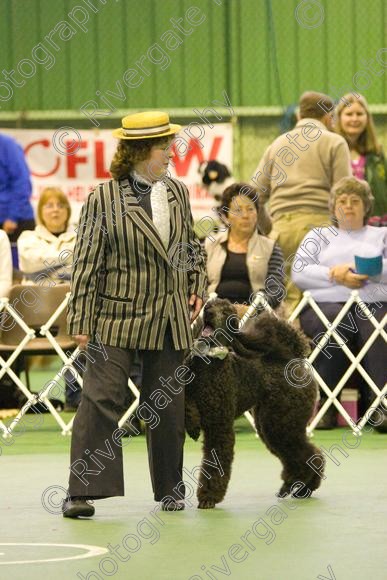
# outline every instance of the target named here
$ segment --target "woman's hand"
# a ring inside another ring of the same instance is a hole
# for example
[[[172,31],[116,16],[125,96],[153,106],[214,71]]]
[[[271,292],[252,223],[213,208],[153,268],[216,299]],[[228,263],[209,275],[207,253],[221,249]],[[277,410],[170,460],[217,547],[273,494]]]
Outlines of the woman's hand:
[[[74,335],[73,337],[74,339],[77,343],[80,349],[81,350],[85,350],[90,338],[88,335]]]
[[[192,294],[189,300],[190,316],[190,322],[192,323],[197,317],[198,316],[203,305],[203,301],[201,298],[194,294]]]
[[[342,264],[330,268],[329,273],[330,281],[334,280],[338,284],[343,285],[347,287],[352,289],[356,289],[361,288],[364,284],[368,277],[367,275],[363,275],[357,274],[350,270],[354,268],[354,264]]]
[[[15,221],[8,219],[3,222],[3,229],[7,234],[11,234],[16,230],[18,226],[17,222],[13,222]]]

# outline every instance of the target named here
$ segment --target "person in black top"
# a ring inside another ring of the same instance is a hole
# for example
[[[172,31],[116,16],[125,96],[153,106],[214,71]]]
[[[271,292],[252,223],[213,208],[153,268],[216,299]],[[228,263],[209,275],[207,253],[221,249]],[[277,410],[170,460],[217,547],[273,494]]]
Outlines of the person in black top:
[[[207,254],[207,271],[209,284],[208,293],[216,292],[219,297],[228,299],[233,302],[242,303],[252,302],[252,295],[259,291],[264,293],[270,306],[274,308],[278,307],[285,293],[283,283],[283,258],[281,249],[274,241],[260,234],[257,227],[258,221],[258,206],[257,193],[254,188],[245,183],[235,183],[225,189],[222,196],[221,211],[222,219],[226,227],[221,230],[218,234],[209,236],[206,240],[205,247]]]

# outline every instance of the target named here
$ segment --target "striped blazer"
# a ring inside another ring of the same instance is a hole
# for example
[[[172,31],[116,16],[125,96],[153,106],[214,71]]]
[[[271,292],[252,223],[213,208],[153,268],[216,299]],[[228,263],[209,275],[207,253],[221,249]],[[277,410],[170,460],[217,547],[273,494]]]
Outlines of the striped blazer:
[[[193,230],[193,223],[187,187],[175,179],[165,178],[170,210],[170,243],[166,250],[152,221],[141,207],[127,179],[119,181],[112,180],[98,186],[89,196],[81,212],[74,258],[68,314],[68,327],[71,335],[86,334],[94,337],[97,333],[103,344],[125,348],[158,350],[162,348],[167,322],[171,324],[174,349],[184,349],[191,346],[192,340],[189,317],[188,300],[192,293],[203,297],[206,291],[205,255]]]

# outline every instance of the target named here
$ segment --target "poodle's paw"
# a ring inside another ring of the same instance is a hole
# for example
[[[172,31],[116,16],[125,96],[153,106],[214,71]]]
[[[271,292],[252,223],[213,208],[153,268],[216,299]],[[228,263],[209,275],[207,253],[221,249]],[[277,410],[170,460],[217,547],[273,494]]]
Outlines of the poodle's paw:
[[[200,500],[198,504],[198,509],[211,509],[215,508],[215,502],[214,500],[204,499],[202,500]]]
[[[196,427],[197,426],[190,426],[185,428],[189,436],[195,441],[196,441],[199,439],[200,435],[200,426]]]
[[[284,498],[290,495],[292,498],[299,499],[306,499],[310,497],[313,490],[310,489],[307,484],[306,484],[301,481],[297,481],[291,484],[284,482],[279,491],[275,495],[279,498]]]
[[[283,498],[287,497],[290,493],[290,490],[288,485],[287,484],[283,484],[280,489],[275,495],[279,498]]]
[[[293,484],[291,493],[291,497],[297,499],[306,499],[312,496],[312,492],[306,484],[301,483],[301,484],[296,486]]]

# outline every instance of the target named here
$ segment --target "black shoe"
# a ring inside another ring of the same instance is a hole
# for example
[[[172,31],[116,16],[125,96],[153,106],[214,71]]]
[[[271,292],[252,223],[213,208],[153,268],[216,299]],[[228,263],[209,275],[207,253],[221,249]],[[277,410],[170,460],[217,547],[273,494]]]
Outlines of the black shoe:
[[[82,497],[68,497],[63,501],[62,508],[63,517],[73,518],[82,517],[89,517],[94,516],[95,510],[94,506],[89,503],[86,498]]]
[[[165,501],[161,502],[161,507],[162,511],[181,511],[185,509],[185,505],[183,500],[168,500],[170,501]]]

